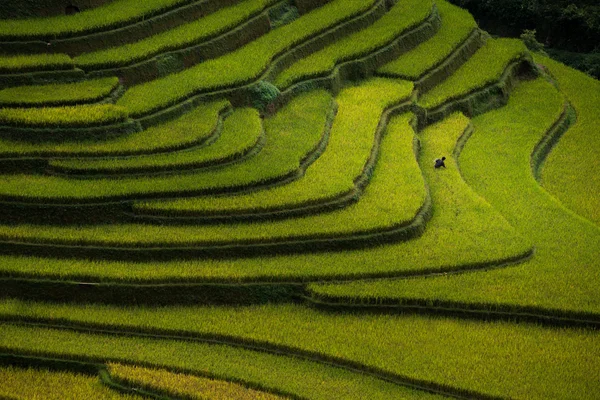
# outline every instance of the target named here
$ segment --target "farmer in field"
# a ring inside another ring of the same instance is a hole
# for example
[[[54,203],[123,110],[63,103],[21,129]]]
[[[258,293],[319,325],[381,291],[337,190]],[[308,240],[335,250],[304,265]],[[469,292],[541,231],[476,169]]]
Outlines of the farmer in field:
[[[446,166],[444,162],[446,158],[447,157],[442,157],[441,159],[439,158],[435,160],[434,164],[434,168],[437,169],[442,167],[446,168]]]

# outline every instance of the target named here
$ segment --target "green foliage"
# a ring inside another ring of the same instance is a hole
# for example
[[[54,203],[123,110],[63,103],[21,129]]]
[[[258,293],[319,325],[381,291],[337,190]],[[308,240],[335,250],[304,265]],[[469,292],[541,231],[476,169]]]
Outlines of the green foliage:
[[[522,234],[530,238],[536,247],[535,255],[530,261],[508,268],[461,275],[400,281],[351,283],[343,286],[328,286],[318,290],[324,293],[361,297],[415,298],[436,299],[481,304],[493,309],[497,304],[515,306],[540,307],[567,311],[600,313],[600,302],[597,295],[598,277],[596,262],[600,245],[600,231],[598,227],[572,214],[540,187],[531,175],[530,158],[533,148],[561,113],[564,100],[553,86],[543,80],[539,79],[517,87],[506,107],[474,118],[475,132],[467,144],[461,156],[461,167],[466,180],[479,194],[483,196]],[[552,229],[547,225],[552,220]]]
[[[166,54],[157,56],[157,68],[159,76],[163,77],[173,73],[178,72],[184,69],[184,65],[183,61],[179,56],[172,54]]]
[[[164,52],[188,47],[208,40],[233,28],[272,4],[275,0],[248,0],[232,6],[224,8],[197,20],[149,37],[136,42],[80,55],[74,58],[75,63],[82,68],[88,70],[107,68],[123,66],[144,60]]]
[[[536,56],[536,61],[546,66],[558,84],[561,91],[568,99],[576,110],[577,116],[577,121],[563,136],[547,158],[542,174],[542,182],[544,187],[559,198],[561,202],[574,211],[600,226],[600,212],[597,195],[600,191],[600,176],[594,168],[600,158],[600,137],[598,133],[600,124],[600,82],[548,58]]]
[[[257,110],[250,108],[241,108],[235,110],[233,114],[225,120],[219,138],[214,144],[188,149],[182,151],[123,158],[110,158],[79,160],[58,160],[49,162],[52,166],[85,173],[104,172],[117,173],[121,172],[132,173],[165,169],[183,169],[234,158],[245,152],[254,145],[263,133],[262,125]],[[209,117],[204,109],[200,108],[187,117],[195,119],[195,123],[189,125],[199,137],[203,136],[207,137],[215,128],[214,114]]]
[[[0,90],[0,105],[5,107],[12,106],[44,106],[63,105],[66,103],[89,102],[95,101],[107,96],[114,90],[119,83],[117,76],[74,83],[21,86],[13,87]]]
[[[307,57],[301,59],[282,72],[276,77],[275,84],[282,89],[309,77],[324,75],[331,71],[336,65],[344,61],[357,58],[384,46],[398,37],[404,32],[414,27],[426,19],[431,12],[432,2],[420,0],[404,0],[394,5],[391,10],[372,25],[358,32],[352,34]]]
[[[35,55],[26,55],[0,56],[0,74],[15,73],[20,73],[44,70],[61,70],[74,68],[74,62],[67,54],[37,54]]]
[[[296,206],[305,203],[314,203],[333,198],[351,190],[355,187],[355,180],[360,174],[371,154],[379,122],[385,109],[409,97],[412,90],[412,83],[403,81],[397,82],[384,79],[373,79],[360,85],[343,90],[337,98],[338,110],[331,132],[326,151],[308,168],[303,178],[284,186],[276,187],[266,190],[228,196],[191,198],[147,203],[142,207],[154,211],[158,210],[167,213],[171,211],[222,212],[279,209]]]
[[[442,21],[442,25],[438,31],[433,37],[412,50],[404,54],[398,58],[380,67],[377,72],[385,75],[394,76],[406,79],[416,80],[429,70],[437,65],[447,58],[468,36],[477,26],[476,22],[468,12],[443,0],[436,0],[436,4]]]
[[[219,113],[231,105],[225,100],[221,100],[201,105],[192,111],[177,119],[163,124],[151,127],[142,132],[138,132],[104,141],[75,141],[38,143],[34,144],[22,141],[13,141],[0,138],[0,155],[5,157],[14,156],[31,156],[48,154],[66,156],[76,155],[93,157],[128,154],[148,153],[165,151],[169,149],[188,147],[205,139],[210,135],[218,120]]]
[[[65,331],[42,329],[31,329],[3,324],[0,328],[0,338],[9,338],[14,336],[16,340],[10,342],[11,349],[39,352],[51,352],[69,356],[110,358],[114,361],[131,362],[142,362],[174,369],[183,369],[204,375],[208,373],[219,379],[248,382],[256,387],[293,394],[301,398],[308,398],[318,400],[329,400],[333,398],[343,400],[354,400],[358,398],[378,400],[387,400],[392,398],[413,399],[441,399],[425,392],[414,390],[365,374],[299,358],[289,357],[227,346],[188,341],[145,339],[130,337],[88,335]]]
[[[39,127],[80,127],[102,125],[110,124],[125,121],[128,117],[127,111],[124,107],[111,104],[101,104],[97,105],[86,105],[42,108],[0,108],[0,125]]]
[[[235,343],[240,339],[282,346],[345,360],[395,375],[483,393],[489,396],[536,399],[561,398],[596,398],[599,393],[596,377],[600,374],[600,336],[595,331],[549,329],[531,324],[516,324],[508,322],[490,322],[417,316],[328,313],[293,304],[238,307],[131,307],[123,308],[93,305],[45,304],[5,300],[1,302],[4,314],[51,318],[57,321],[90,322],[129,331],[140,329],[164,329],[174,332],[186,332],[195,336],[223,335]],[[227,371],[230,377],[234,371],[249,370],[244,375],[257,374],[262,382],[275,378],[270,386],[297,392],[310,377],[303,374],[288,378],[282,368],[287,365],[319,372],[326,369],[296,358],[280,357],[226,346],[131,337],[123,337],[15,327],[2,325],[0,335],[10,339],[10,348],[65,354],[96,356],[143,361],[166,366],[176,364],[188,368]],[[334,383],[313,386],[310,398],[323,398],[321,390],[328,390]],[[279,359],[278,364],[267,367],[265,360]],[[340,398],[345,391],[327,398]],[[254,359],[253,368],[247,365]]]
[[[545,54],[544,49],[545,45],[537,41],[536,34],[536,30],[531,30],[525,29],[520,36],[521,39],[527,47],[530,50],[534,52],[540,52]]]
[[[161,109],[185,99],[197,93],[216,90],[249,82],[259,77],[277,55],[328,28],[362,12],[372,6],[375,0],[334,0],[289,24],[274,30],[241,48],[222,57],[207,61],[173,75],[135,86],[128,90],[118,103],[128,108],[133,116],[145,115]]]
[[[65,15],[47,18],[35,18],[12,20],[0,20],[0,40],[9,40],[17,38],[22,40],[33,39],[49,40],[58,37],[80,35],[86,33],[120,27],[124,25],[143,20],[153,15],[162,13],[179,5],[189,3],[191,0],[148,0],[144,1],[132,0],[114,0],[102,6],[69,16]]]
[[[547,49],[547,53],[554,59],[571,67],[579,70],[597,79],[600,79],[600,50],[589,53],[578,53],[553,49]]]
[[[269,82],[265,81],[260,81],[255,85],[251,88],[252,99],[252,103],[254,107],[262,111],[263,111],[279,96],[280,92],[278,88],[274,85]]]
[[[485,45],[480,49],[450,77],[439,85],[429,91],[419,98],[419,104],[426,108],[430,109],[440,105],[449,100],[461,97],[475,90],[482,88],[491,83],[497,82],[500,78],[510,62],[522,57],[526,54],[527,50],[523,43],[519,40],[511,39],[489,39]]]
[[[136,395],[122,394],[111,390],[102,384],[98,378],[64,371],[53,371],[30,368],[26,369],[8,366],[0,368],[0,396],[6,396],[11,399],[34,399],[57,400],[75,400],[79,399],[100,400],[141,400],[144,398]]]

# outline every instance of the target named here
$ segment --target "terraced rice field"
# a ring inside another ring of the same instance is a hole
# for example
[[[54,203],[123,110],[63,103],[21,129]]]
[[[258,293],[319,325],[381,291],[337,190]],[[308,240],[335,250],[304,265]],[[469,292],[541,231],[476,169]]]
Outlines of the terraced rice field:
[[[599,82],[546,57],[531,53],[516,39],[491,39],[467,12],[443,0],[226,0],[115,0],[75,15],[0,22],[0,398],[13,399],[443,399],[600,399],[600,259]],[[443,157],[446,165],[434,169],[434,160]]]

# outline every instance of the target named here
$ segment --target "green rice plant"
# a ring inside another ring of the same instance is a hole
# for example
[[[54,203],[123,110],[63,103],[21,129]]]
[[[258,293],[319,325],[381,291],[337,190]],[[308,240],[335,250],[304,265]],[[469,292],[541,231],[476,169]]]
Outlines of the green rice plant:
[[[395,384],[366,374],[300,358],[289,357],[227,346],[187,341],[165,340],[146,338],[89,335],[66,331],[43,329],[33,329],[3,324],[0,328],[0,347],[9,347],[11,351],[22,351],[38,353],[51,353],[57,356],[69,357],[110,359],[114,361],[142,363],[173,369],[179,369],[213,377],[217,379],[237,381],[259,389],[310,399],[321,400],[339,399],[344,400],[354,400],[358,398],[380,400],[395,398],[408,399],[441,399],[441,397]],[[8,339],[15,335],[16,340]]]
[[[327,313],[300,305],[289,304],[236,307],[114,307],[110,306],[20,302],[12,299],[0,302],[4,315],[20,315],[58,322],[85,326],[91,323],[99,328],[150,333],[154,330],[202,338],[221,337],[230,343],[253,342],[285,348],[290,353],[305,352],[407,378],[419,380],[457,389],[467,389],[490,396],[529,399],[597,398],[600,393],[596,378],[600,373],[600,336],[595,330],[565,329],[550,329],[535,325],[439,318],[414,315]],[[131,363],[147,362],[167,366],[175,361],[189,369],[205,368],[210,371],[216,367],[207,361],[208,355],[220,354],[221,371],[240,359],[230,354],[253,353],[247,350],[199,343],[186,343],[138,337],[120,337],[10,326],[4,323],[0,328],[1,346],[16,351],[43,353],[57,353],[64,357],[83,354],[93,357],[128,359]],[[273,386],[283,389],[304,380],[301,374],[287,382],[281,369],[258,364],[267,357],[254,353],[250,368],[240,362],[239,369],[247,368],[254,372],[262,366],[261,380],[267,379],[265,375],[278,379],[279,383]],[[300,366],[308,362],[290,358],[288,364]],[[317,385],[313,390],[318,394],[324,385]],[[196,346],[204,348],[205,352],[194,350]]]
[[[454,160],[450,155],[453,144],[468,126],[469,120],[458,113],[445,121],[426,130],[423,139],[439,137],[446,142],[450,136],[454,142],[447,142],[440,147],[429,147],[424,144],[419,163],[430,189],[433,206],[433,214],[423,235],[413,240],[360,250],[253,258],[195,260],[141,263],[77,260],[58,260],[33,257],[0,257],[1,272],[6,275],[46,277],[108,281],[114,280],[157,282],[176,280],[231,281],[277,281],[281,280],[310,281],[322,278],[357,278],[367,276],[380,276],[399,275],[421,271],[445,271],[462,268],[466,265],[497,263],[526,254],[531,248],[530,242],[517,233],[513,227],[484,200],[478,196],[464,183]],[[433,171],[432,160],[446,153],[448,170]],[[39,226],[22,227],[21,231],[33,236]]]
[[[247,0],[233,6],[222,9],[190,23],[179,26],[165,32],[157,34],[136,42],[80,55],[74,58],[75,65],[86,70],[94,70],[122,66],[141,61],[165,52],[185,48],[202,42],[224,33],[254,16],[275,2],[275,0]]]
[[[417,80],[424,74],[445,60],[460,44],[464,42],[473,30],[477,28],[477,24],[469,12],[450,3],[444,0],[436,0],[436,5],[443,23],[435,36],[395,60],[388,63],[379,68],[377,72],[386,76],[392,76],[412,80]]]
[[[142,173],[148,171],[173,170],[198,167],[214,164],[234,159],[246,153],[255,146],[264,132],[258,111],[252,108],[241,108],[235,110],[232,115],[225,120],[220,136],[216,142],[208,146],[201,146],[181,151],[124,158],[83,159],[51,160],[49,165],[62,171],[88,174],[93,173],[103,173],[107,174],[122,173]],[[193,125],[198,134],[201,127],[208,133],[214,126],[214,120],[204,120],[206,112],[196,112],[197,125]]]
[[[375,51],[391,42],[402,34],[422,22],[430,15],[432,7],[432,1],[412,0],[405,0],[397,3],[381,18],[372,25],[362,30],[337,41],[329,46],[298,61],[280,73],[273,82],[280,88],[285,88],[304,79],[324,75],[333,70],[336,65],[348,60],[355,59]]]
[[[597,133],[600,125],[600,117],[598,113],[600,106],[600,82],[578,71],[565,66],[546,57],[535,55],[535,61],[544,64],[557,82],[561,91],[569,100],[577,112],[577,121],[563,136],[550,153],[545,163],[542,172],[542,182],[543,186],[569,208],[600,226],[600,207],[598,207],[598,193],[600,193],[600,177],[593,166],[598,164],[600,144],[600,137]]]
[[[480,49],[452,75],[442,83],[436,86],[419,98],[418,104],[428,109],[434,108],[450,100],[464,96],[475,90],[480,89],[499,80],[506,68],[513,61],[523,57],[527,54],[527,49],[521,40],[513,39],[489,39],[484,46]]]
[[[116,179],[103,178],[82,180],[65,177],[26,175],[3,175],[0,193],[44,199],[67,199],[76,200],[100,198],[111,196],[136,196],[159,193],[172,193],[194,191],[223,190],[231,188],[254,185],[272,180],[280,179],[297,171],[303,157],[316,146],[322,136],[332,105],[332,96],[322,90],[297,97],[273,118],[265,120],[266,142],[260,153],[242,163],[233,164],[219,169],[167,176],[127,177]]]
[[[333,0],[285,26],[276,29],[235,51],[221,57],[207,61],[175,74],[130,88],[118,102],[129,110],[132,116],[146,115],[186,99],[198,93],[211,91],[248,83],[258,78],[270,64],[276,56],[292,48],[298,44],[341,22],[366,11],[374,4],[375,0]]]
[[[93,32],[112,29],[143,20],[151,16],[163,13],[174,8],[191,2],[191,0],[149,0],[141,2],[134,0],[115,0],[102,6],[90,9],[74,15],[66,15],[51,17],[44,17],[24,19],[6,19],[0,20],[0,41],[41,39],[45,40],[63,37],[70,37]]]
[[[552,85],[542,79],[518,85],[506,107],[474,118],[475,133],[467,143],[461,157],[461,167],[466,180],[480,195],[485,197],[519,232],[531,239],[535,246],[535,255],[530,261],[508,268],[468,274],[402,281],[350,283],[346,285],[313,287],[319,293],[358,298],[422,298],[482,305],[493,309],[497,305],[517,307],[530,307],[575,312],[600,313],[600,301],[598,294],[599,276],[597,266],[600,244],[600,229],[592,223],[572,213],[540,187],[531,174],[530,155],[536,145],[563,110],[563,98]]]
[[[119,79],[116,77],[110,77],[74,83],[21,86],[8,88],[0,90],[0,106],[7,107],[30,106],[52,106],[81,103],[97,101],[109,95],[119,84]]]
[[[328,213],[314,215],[298,218],[249,224],[244,223],[197,226],[166,226],[134,225],[88,226],[68,227],[26,226],[14,227],[0,226],[0,237],[17,240],[38,241],[55,241],[78,244],[91,243],[105,245],[147,245],[157,243],[165,243],[181,245],[199,243],[208,245],[221,242],[265,242],[285,239],[289,240],[307,237],[318,237],[346,235],[381,231],[387,231],[392,228],[406,225],[415,219],[425,200],[426,195],[422,178],[413,153],[413,133],[410,123],[412,114],[403,114],[391,127],[381,146],[381,155],[371,181],[358,201],[345,208]]]
[[[384,79],[373,79],[354,87],[348,88],[342,91],[336,99],[338,110],[330,135],[327,149],[306,171],[302,178],[287,185],[250,193],[226,196],[189,198],[170,201],[152,201],[136,204],[136,209],[142,212],[147,211],[154,213],[186,212],[223,213],[234,211],[243,211],[279,209],[297,206],[308,202],[313,203],[334,198],[354,189],[356,180],[361,174],[371,154],[381,116],[385,109],[409,97],[412,91],[412,82],[395,82]]]
[[[59,70],[74,69],[74,61],[66,54],[37,54],[35,55],[26,55],[0,56],[0,74],[15,73],[21,73],[45,70]]]
[[[112,377],[136,386],[168,393],[183,398],[192,400],[219,399],[260,400],[277,400],[285,397],[252,389],[236,383],[218,380],[186,374],[172,372],[164,369],[154,369],[131,365],[125,365],[114,363],[109,363],[109,371]]]
[[[86,105],[55,107],[33,108],[0,108],[0,125],[35,127],[82,127],[100,125],[105,125],[125,121],[128,117],[127,111],[124,107],[111,104],[96,104],[94,105]]]
[[[0,366],[0,396],[6,396],[11,399],[20,400],[34,399],[57,400],[77,400],[81,399],[98,400],[143,400],[142,396],[117,393],[103,385],[98,378],[77,373],[62,371],[54,371],[31,368],[22,368],[7,366]]]
[[[44,156],[81,156],[96,157],[161,152],[173,149],[189,147],[201,142],[210,136],[219,123],[219,116],[231,106],[227,100],[220,100],[214,102],[203,104],[179,118],[141,131],[103,141],[91,140],[33,143],[4,139],[0,138],[0,157],[30,157],[39,155]]]

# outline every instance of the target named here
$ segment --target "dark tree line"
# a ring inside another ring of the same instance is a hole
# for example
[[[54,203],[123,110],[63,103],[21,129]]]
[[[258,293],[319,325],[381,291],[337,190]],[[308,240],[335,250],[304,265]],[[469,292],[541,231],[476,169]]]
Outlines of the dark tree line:
[[[553,57],[595,76],[600,78],[600,0],[450,0],[455,4],[467,9],[473,14],[482,28],[493,34],[503,36],[519,37],[524,30],[535,30],[535,36],[538,41],[545,46],[547,52]]]

